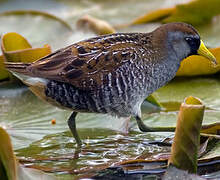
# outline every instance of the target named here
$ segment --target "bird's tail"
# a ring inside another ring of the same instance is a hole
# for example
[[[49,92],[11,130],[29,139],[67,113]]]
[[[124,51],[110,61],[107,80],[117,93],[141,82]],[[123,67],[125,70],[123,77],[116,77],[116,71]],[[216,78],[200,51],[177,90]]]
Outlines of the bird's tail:
[[[29,63],[21,63],[9,62],[5,62],[5,67],[10,71],[13,73],[14,72],[21,73],[19,74],[29,75],[28,70],[27,72],[27,67],[31,64]]]
[[[45,93],[45,88],[48,82],[48,80],[43,78],[37,77],[32,77],[30,71],[29,73],[28,69],[27,69],[30,64],[31,63],[21,63],[5,62],[5,67],[15,76],[19,79],[25,84],[28,86],[29,86],[30,90],[39,97],[44,100],[46,99]]]
[[[5,66],[10,72],[24,83],[29,86],[31,87],[40,86],[45,86],[47,84],[47,80],[43,78],[37,77],[33,77],[31,76],[31,72],[29,72],[27,68],[32,63],[19,63],[9,62],[5,62]]]

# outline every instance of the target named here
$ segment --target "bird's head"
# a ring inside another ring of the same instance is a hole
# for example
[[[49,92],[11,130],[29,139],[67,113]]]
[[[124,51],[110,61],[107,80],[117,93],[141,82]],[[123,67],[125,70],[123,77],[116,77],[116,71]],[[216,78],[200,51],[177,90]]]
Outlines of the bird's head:
[[[154,31],[155,36],[158,36],[158,43],[160,42],[166,46],[168,50],[170,49],[174,51],[178,59],[182,60],[187,57],[191,55],[200,55],[205,57],[209,59],[210,61],[216,65],[217,63],[216,59],[212,54],[205,46],[203,42],[200,38],[200,36],[198,32],[191,25],[184,23],[169,23],[163,25]],[[161,37],[165,37],[165,41],[164,38]]]

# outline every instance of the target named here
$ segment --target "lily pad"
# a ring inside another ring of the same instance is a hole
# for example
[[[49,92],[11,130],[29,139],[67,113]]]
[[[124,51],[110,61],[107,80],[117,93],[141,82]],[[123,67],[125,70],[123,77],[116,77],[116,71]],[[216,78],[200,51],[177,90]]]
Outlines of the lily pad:
[[[192,1],[187,4],[178,5],[177,4],[176,9],[172,15],[164,20],[163,22],[180,22],[178,21],[189,23],[195,26],[202,25],[206,24],[210,22],[214,16],[219,15],[220,13],[219,1],[217,0],[211,0],[207,1],[199,0],[196,0]],[[205,8],[205,12],[204,10]]]
[[[191,56],[183,60],[181,63],[180,69],[178,71],[176,75],[179,76],[190,76],[207,75],[214,74],[220,71],[220,66],[213,66],[213,65],[208,59],[201,56],[197,56]],[[210,52],[212,52],[216,59],[219,65],[220,61],[220,49],[219,47],[217,48],[210,49]]]
[[[0,152],[0,172],[0,177],[4,176],[11,180],[15,180],[17,176],[16,161],[13,150],[9,135],[7,133],[1,126],[0,129],[0,135],[1,139]]]
[[[9,33],[7,33],[2,36],[1,41],[1,47],[3,54],[4,55],[0,56],[0,80],[3,80],[10,77],[11,76],[10,73],[7,72],[4,65],[4,61],[13,62],[32,62],[38,59],[51,53],[51,49],[49,45],[45,45],[44,47],[40,48],[32,48],[28,41],[25,38],[18,34],[13,32]]]
[[[5,79],[9,78],[10,74],[5,68],[4,63],[4,57],[2,56],[0,56],[0,81]]]
[[[0,102],[0,122],[1,126],[5,127],[11,136],[13,143],[15,149],[23,147],[34,141],[38,140],[49,133],[56,133],[64,131],[67,129],[66,120],[68,116],[68,112],[63,111],[55,108],[50,105],[39,100],[29,91],[28,91],[27,87],[22,86],[14,84],[9,85],[4,83],[0,88],[1,95]],[[57,123],[54,125],[50,124],[52,119],[57,119]]]
[[[220,14],[219,1],[217,0],[211,0],[207,1],[199,0],[195,0],[187,3],[186,2],[183,4],[179,4],[170,8],[164,8],[155,10],[139,17],[134,20],[129,24],[127,25],[133,25],[152,22],[161,22],[165,23],[174,22],[184,22],[194,25],[192,26],[197,26],[207,24],[211,21],[213,17]],[[202,11],[203,13],[200,12]]]
[[[190,96],[195,96],[201,99],[206,107],[206,111],[205,111],[203,124],[210,124],[214,123],[219,122],[220,112],[220,103],[219,99],[220,99],[218,91],[220,88],[220,83],[218,75],[212,77],[205,77],[183,78],[176,78],[167,85],[161,88],[153,94],[159,101],[166,110],[160,113],[147,114],[143,114],[143,118],[145,122],[145,124],[157,127],[162,126],[175,127],[177,114],[181,103],[185,97]]]
[[[62,47],[67,41],[67,37],[71,35],[72,31],[70,26],[64,21],[55,16],[52,15],[44,12],[38,11],[23,10],[21,11],[9,11],[1,13],[0,14],[0,23],[1,25],[0,30],[0,34],[6,33],[9,32],[16,32],[27,38],[30,42],[34,46],[44,43],[47,43],[51,45],[55,48]]]
[[[53,177],[44,173],[41,171],[35,169],[25,168],[23,167],[18,163],[14,154],[10,138],[7,132],[0,126],[1,145],[0,146],[0,175],[1,179],[14,180],[23,180],[36,179],[36,180],[40,178],[40,179],[44,179],[55,180],[55,177]]]

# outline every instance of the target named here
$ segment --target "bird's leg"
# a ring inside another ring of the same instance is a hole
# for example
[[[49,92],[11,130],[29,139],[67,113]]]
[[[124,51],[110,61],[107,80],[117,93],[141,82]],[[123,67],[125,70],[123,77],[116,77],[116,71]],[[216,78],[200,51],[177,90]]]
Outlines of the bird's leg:
[[[82,144],[82,143],[77,132],[76,127],[75,119],[77,114],[77,112],[73,112],[69,118],[68,120],[68,124],[70,131],[71,129],[72,134],[75,139],[78,146],[79,148]]]
[[[124,134],[128,134],[129,130],[129,124],[131,117],[129,117],[131,116],[127,117],[120,119],[122,123],[123,122],[120,127],[119,130],[121,132]]]
[[[139,116],[136,116],[135,118],[137,122],[139,129],[143,132],[152,132],[155,131],[151,128],[145,125]]]

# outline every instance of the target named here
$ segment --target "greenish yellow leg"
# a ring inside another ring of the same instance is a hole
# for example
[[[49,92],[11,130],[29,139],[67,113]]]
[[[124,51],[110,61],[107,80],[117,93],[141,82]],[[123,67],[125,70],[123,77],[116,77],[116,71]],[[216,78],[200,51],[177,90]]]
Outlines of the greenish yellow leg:
[[[69,118],[68,120],[68,124],[70,131],[71,129],[72,134],[75,139],[78,146],[79,147],[81,147],[82,143],[77,132],[76,127],[75,119],[77,114],[77,112],[73,112]]]
[[[139,116],[136,116],[135,118],[137,122],[139,129],[143,132],[152,132],[155,131],[151,128],[145,125]]]

